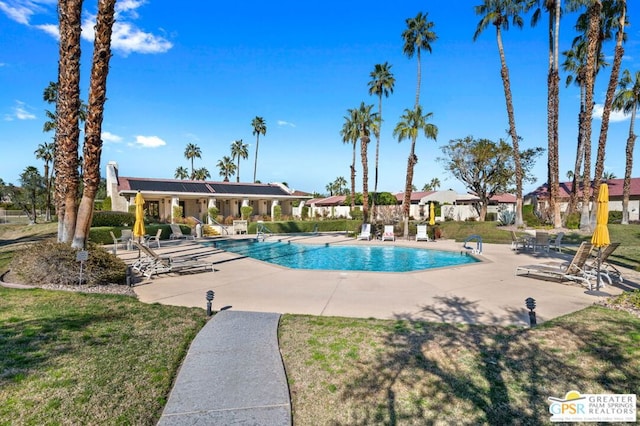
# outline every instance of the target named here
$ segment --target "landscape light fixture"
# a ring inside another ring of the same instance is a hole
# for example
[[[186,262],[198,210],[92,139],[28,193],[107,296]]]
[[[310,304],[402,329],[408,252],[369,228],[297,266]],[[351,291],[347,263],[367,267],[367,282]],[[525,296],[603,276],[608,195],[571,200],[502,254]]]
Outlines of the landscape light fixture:
[[[536,325],[537,323],[535,310],[536,306],[536,302],[534,298],[528,297],[525,301],[527,309],[529,309],[529,318],[530,326],[532,327]]]
[[[207,308],[207,316],[211,316],[212,314],[212,302],[214,298],[214,291],[210,290],[206,292]]]

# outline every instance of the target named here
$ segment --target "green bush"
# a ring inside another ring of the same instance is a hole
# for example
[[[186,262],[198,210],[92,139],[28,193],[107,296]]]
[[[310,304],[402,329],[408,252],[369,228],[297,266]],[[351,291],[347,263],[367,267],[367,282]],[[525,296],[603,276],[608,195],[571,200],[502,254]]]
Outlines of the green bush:
[[[16,252],[10,264],[11,269],[24,283],[36,283],[62,285],[79,285],[79,272],[80,264],[76,259],[78,251],[66,243],[59,243],[54,240],[47,240],[37,244],[31,245],[26,249]],[[83,284],[92,285],[119,284],[126,284],[126,263],[95,244],[89,243],[87,247],[88,259],[84,264],[83,273]]]
[[[309,217],[309,210],[310,210],[308,206],[306,205],[305,204],[302,208],[301,215],[301,219],[304,220],[308,219]]]
[[[250,206],[244,206],[242,207],[241,208],[241,214],[242,220],[247,220],[251,217],[253,210],[254,209]]]
[[[92,227],[116,227],[133,226],[135,219],[135,213],[112,211],[101,211],[94,213],[92,221]]]
[[[613,223],[620,224],[622,221],[622,211],[609,211],[608,220],[609,223]]]
[[[208,210],[208,215],[215,220],[217,217],[219,213],[219,209],[216,207],[210,207]]]
[[[353,220],[362,221],[364,216],[363,217],[363,212],[361,209],[357,208],[354,209],[350,211],[350,215]]]
[[[530,227],[537,227],[541,226],[541,222],[540,220],[535,214],[533,210],[533,205],[529,204],[523,206],[523,221]]]
[[[565,227],[569,229],[579,229],[580,227],[580,213],[576,212],[574,212],[567,216],[565,223]]]
[[[276,205],[275,207],[274,205],[274,220],[276,221],[280,221],[282,218],[282,208],[280,205]]]
[[[112,207],[112,200],[110,196],[107,196],[102,202],[102,209],[106,211],[111,211]]]

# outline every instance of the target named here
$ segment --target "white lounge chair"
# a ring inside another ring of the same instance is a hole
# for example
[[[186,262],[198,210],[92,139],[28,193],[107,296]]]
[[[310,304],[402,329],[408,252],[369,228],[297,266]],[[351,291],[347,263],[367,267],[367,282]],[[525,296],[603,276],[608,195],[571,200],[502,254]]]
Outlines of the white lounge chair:
[[[156,235],[154,236],[147,236],[147,238],[145,241],[146,245],[149,246],[153,240],[154,241],[155,241],[157,245],[157,249],[161,247],[160,243],[160,239],[162,232],[162,228],[158,229]]]
[[[395,241],[394,226],[392,225],[386,225],[385,224],[383,233],[381,239],[383,241],[389,240],[390,241]]]
[[[134,241],[133,243],[136,248],[138,248],[143,256],[134,264],[134,268],[147,278],[151,278],[154,274],[173,272],[181,272],[187,270],[192,270],[200,268],[210,268],[213,273],[214,267],[212,262],[200,260],[194,257],[182,258],[176,258],[168,256],[160,256],[150,248]]]
[[[428,235],[428,232],[427,225],[417,225],[416,241],[430,241],[430,239]]]
[[[582,242],[578,248],[571,262],[567,263],[547,263],[518,266],[516,269],[516,275],[520,272],[524,272],[528,275],[534,275],[552,278],[560,280],[568,280],[580,283],[586,285],[591,291],[592,287],[591,280],[596,279],[595,275],[587,270],[585,265],[590,255],[592,244],[587,242]]]
[[[562,248],[561,244],[564,236],[564,232],[559,232],[556,236],[550,243],[549,248],[557,250],[559,252],[561,252]]]
[[[178,224],[170,224],[170,225],[171,230],[170,239],[195,239],[194,235],[190,234],[184,234]]]
[[[109,231],[114,243],[114,250],[117,254],[117,248],[120,243],[123,249],[127,249],[131,247],[130,246],[133,236],[131,230],[123,229],[121,232],[121,237],[116,237],[113,231]]]
[[[598,261],[597,252],[595,252],[593,257],[586,262],[585,266],[587,271],[597,276],[598,272],[598,262],[600,262],[599,271],[600,276],[606,279],[609,284],[612,284],[612,276],[620,283],[624,283],[624,279],[620,270],[619,270],[607,260],[608,258],[620,245],[619,241],[615,243],[612,243],[604,247],[599,254],[600,258]]]
[[[371,225],[368,223],[366,223],[362,225],[361,232],[356,239],[361,240],[370,240],[371,238]]]

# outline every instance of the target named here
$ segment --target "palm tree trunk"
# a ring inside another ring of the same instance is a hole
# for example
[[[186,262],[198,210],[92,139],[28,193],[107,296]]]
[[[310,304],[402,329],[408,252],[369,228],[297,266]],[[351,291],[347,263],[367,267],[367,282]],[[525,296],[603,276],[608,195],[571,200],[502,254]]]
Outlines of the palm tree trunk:
[[[417,86],[416,93],[415,104],[414,108],[416,108],[420,105],[419,101],[421,84],[421,52],[420,48],[417,48]]]
[[[548,156],[549,162],[548,177],[550,193],[550,210],[553,216],[554,227],[559,229],[562,225],[562,220],[560,212],[559,193],[559,143],[558,139],[559,103],[559,87],[558,58],[560,7],[560,0],[555,0],[555,11],[549,11],[549,37],[550,49],[549,56],[550,62],[549,66],[548,89]]]
[[[256,180],[257,162],[258,155],[259,141],[259,140],[259,133],[257,134],[256,147],[254,163],[254,170],[253,181],[255,184]]]
[[[368,169],[367,150],[367,146],[370,140],[369,137],[363,134],[361,137],[361,158],[363,170],[363,219],[366,223],[369,219],[369,215],[368,188]]]
[[[85,125],[85,137],[83,153],[84,164],[83,171],[83,194],[79,208],[74,238],[71,246],[80,249],[85,247],[92,221],[95,197],[100,181],[100,162],[102,146],[101,132],[106,94],[107,79],[111,54],[110,47],[116,0],[100,0],[98,4],[98,11],[95,32],[93,59],[90,81],[89,103]]]
[[[49,165],[46,161],[44,168],[44,175],[46,190],[46,197],[45,201],[46,205],[45,208],[45,221],[50,223],[51,219],[51,207],[50,209],[51,201],[51,191],[49,175]]]
[[[628,208],[630,197],[630,184],[633,162],[633,154],[636,136],[634,133],[634,124],[636,115],[637,105],[634,105],[632,111],[628,138],[626,148],[626,154],[625,175],[623,183],[622,222],[622,224],[629,225],[629,213]]]
[[[596,62],[600,21],[600,16],[602,5],[600,0],[595,0],[589,8],[589,24],[588,37],[587,58],[585,76],[585,110],[584,154],[582,208],[580,226],[581,230],[589,232],[592,230],[591,222],[589,212],[590,208],[591,188],[590,170],[591,166],[591,143],[593,102]]]
[[[624,49],[622,45],[624,37],[624,27],[626,16],[626,4],[624,0],[621,0],[622,7],[622,11],[619,18],[619,29],[617,35],[614,57],[610,78],[606,93],[601,124],[595,168],[594,177],[595,188],[594,195],[594,199],[597,199],[602,176],[604,169],[604,161],[608,130],[612,104],[619,78],[620,65],[624,53]]]
[[[56,133],[56,200],[59,207],[59,226],[58,241],[63,242],[71,242],[74,233],[77,215],[76,205],[78,186],[78,151],[79,129],[80,91],[79,85],[80,75],[80,45],[82,0],[60,0],[58,5],[60,38],[59,47],[58,100],[57,104],[58,118]]]
[[[352,158],[351,171],[351,211],[355,210],[355,204],[356,188],[355,184],[356,174],[356,142],[353,142]]]
[[[403,215],[404,227],[403,234],[405,239],[408,239],[409,231],[409,223],[411,200],[413,176],[414,174],[414,167],[417,162],[417,159],[415,155],[415,151],[416,137],[413,135],[412,140],[410,154],[408,158],[406,179],[404,195],[403,206]]]
[[[379,95],[379,106],[378,110],[379,114],[379,123],[378,131],[376,137],[376,143],[375,166],[374,189],[374,197],[372,198],[372,202],[371,211],[372,219],[375,220],[376,216],[376,199],[378,195],[378,174],[379,154],[380,140],[382,121],[382,92]]]
[[[515,117],[509,78],[509,73],[505,57],[502,41],[500,27],[496,26],[497,31],[496,34],[501,64],[501,73],[504,89],[509,125],[509,133],[513,143],[516,184],[516,216],[515,225],[520,228],[523,224],[522,205],[523,205],[522,192],[522,181],[523,177],[519,146],[519,140],[516,129]]]

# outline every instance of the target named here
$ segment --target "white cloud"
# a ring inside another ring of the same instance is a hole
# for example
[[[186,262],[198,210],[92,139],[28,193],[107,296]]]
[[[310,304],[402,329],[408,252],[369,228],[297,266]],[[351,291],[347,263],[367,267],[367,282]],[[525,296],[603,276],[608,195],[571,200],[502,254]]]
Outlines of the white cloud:
[[[134,145],[141,148],[155,148],[166,145],[166,142],[160,138],[156,136],[144,136],[140,135],[136,137],[136,141]]]
[[[105,142],[109,142],[118,143],[122,141],[122,137],[116,135],[109,132],[102,132],[101,137],[101,139]]]
[[[277,123],[278,126],[283,127],[287,126],[290,127],[294,127],[295,129],[296,125],[293,123],[282,120],[278,120]]]
[[[0,11],[4,12],[9,18],[17,22],[25,25],[29,24],[30,17],[35,13],[33,9],[27,6],[33,6],[26,2],[26,4],[21,4],[18,2],[14,2],[8,3],[0,0]]]
[[[20,101],[16,101],[16,105],[12,109],[13,113],[5,115],[5,121],[22,120],[32,120],[36,118],[35,114],[31,113],[28,109],[30,109],[25,103]]]
[[[40,25],[35,25],[35,28],[37,28],[43,31],[57,40],[59,40],[59,29],[58,25],[54,24],[44,24]]]
[[[627,120],[628,116],[621,111],[614,111],[612,110],[610,114],[609,121],[612,122],[618,122]],[[602,120],[604,106],[601,104],[594,104],[593,117]]]

